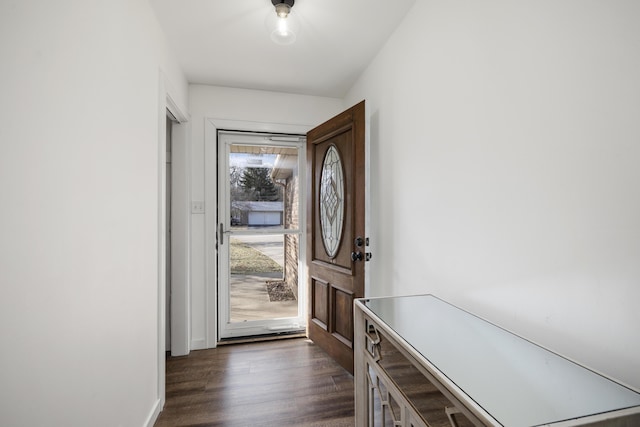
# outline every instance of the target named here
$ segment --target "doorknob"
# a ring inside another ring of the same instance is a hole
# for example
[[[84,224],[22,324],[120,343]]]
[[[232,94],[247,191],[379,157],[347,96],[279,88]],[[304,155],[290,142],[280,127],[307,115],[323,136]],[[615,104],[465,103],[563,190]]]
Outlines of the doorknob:
[[[361,261],[363,260],[363,256],[361,252],[360,251],[356,251],[351,253],[351,259],[353,262],[357,261]]]
[[[363,238],[361,237],[357,237],[354,241],[354,245],[359,248],[363,246],[364,242]]]

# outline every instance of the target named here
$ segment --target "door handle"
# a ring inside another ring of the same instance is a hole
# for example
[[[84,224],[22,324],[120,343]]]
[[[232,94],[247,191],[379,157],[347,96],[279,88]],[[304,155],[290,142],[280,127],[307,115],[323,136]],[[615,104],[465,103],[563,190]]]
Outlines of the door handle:
[[[224,225],[225,224],[221,223],[219,225],[219,234],[218,232],[219,240],[218,238],[220,245],[222,245],[224,244]]]
[[[351,259],[353,262],[358,261],[362,261],[363,259],[363,255],[360,251],[356,251],[351,253]]]

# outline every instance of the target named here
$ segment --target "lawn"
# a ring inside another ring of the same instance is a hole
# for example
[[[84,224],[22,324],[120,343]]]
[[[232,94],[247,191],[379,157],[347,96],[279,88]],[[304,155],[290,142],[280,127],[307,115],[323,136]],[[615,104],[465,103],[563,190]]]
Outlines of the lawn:
[[[283,272],[282,267],[271,258],[243,243],[235,239],[231,239],[230,244],[231,274],[249,274],[260,273]]]

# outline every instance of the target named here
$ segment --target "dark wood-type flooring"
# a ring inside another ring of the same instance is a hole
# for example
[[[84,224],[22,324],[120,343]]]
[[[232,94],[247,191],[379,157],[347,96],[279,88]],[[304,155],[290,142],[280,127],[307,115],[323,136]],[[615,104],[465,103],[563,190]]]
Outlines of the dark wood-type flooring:
[[[166,358],[166,401],[165,406],[156,423],[155,427],[178,426],[304,426],[330,427],[354,425],[354,392],[353,377],[308,339],[297,338],[246,344],[223,345],[215,349],[194,351],[188,356]]]

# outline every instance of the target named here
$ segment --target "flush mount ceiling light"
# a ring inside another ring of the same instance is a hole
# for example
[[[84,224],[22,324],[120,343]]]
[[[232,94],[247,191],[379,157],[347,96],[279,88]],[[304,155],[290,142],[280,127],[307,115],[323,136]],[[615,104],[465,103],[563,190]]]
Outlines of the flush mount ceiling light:
[[[294,43],[296,40],[296,32],[295,23],[290,14],[296,0],[271,0],[272,4],[274,5],[276,14],[275,18],[269,18],[269,23],[268,25],[271,38],[276,44],[287,45]]]

